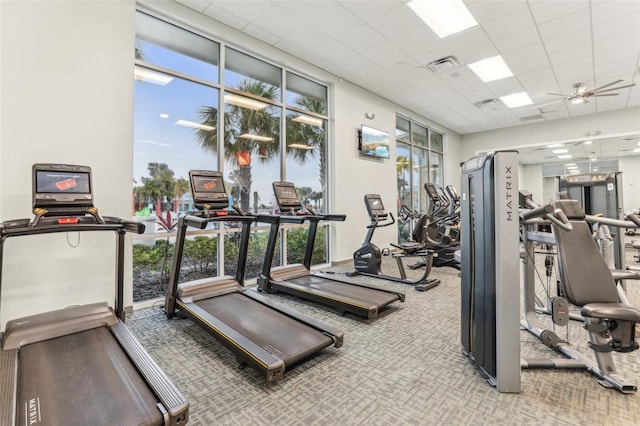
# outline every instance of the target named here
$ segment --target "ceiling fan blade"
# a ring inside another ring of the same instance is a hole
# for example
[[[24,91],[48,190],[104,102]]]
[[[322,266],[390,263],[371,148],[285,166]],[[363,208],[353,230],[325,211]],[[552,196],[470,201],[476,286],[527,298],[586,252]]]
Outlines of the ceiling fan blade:
[[[548,95],[558,96],[567,97],[574,96],[572,95],[565,94],[553,93],[545,93]]]
[[[592,89],[591,92],[595,92],[612,85],[617,84],[623,81],[624,80],[621,79],[614,81],[596,88]],[[614,89],[610,89],[608,90],[612,90]]]
[[[538,105],[534,105],[535,108],[541,108],[546,106],[551,105],[562,102],[566,103],[568,101],[565,99],[556,99],[558,100],[551,101]]]
[[[565,100],[560,104],[555,107],[555,108],[545,111],[544,112],[541,108],[540,111],[540,112],[544,114],[545,113],[555,112],[557,110],[561,107],[565,105],[570,102],[569,100]],[[539,108],[541,107],[536,107]]]
[[[612,91],[626,88],[635,86],[635,84],[631,84],[627,85],[611,88],[604,90],[593,90],[590,92],[594,94]]]
[[[612,96],[616,96],[620,94],[616,93],[612,93],[612,94],[607,93],[604,93],[600,94],[594,94],[590,96],[593,97],[597,97]]]

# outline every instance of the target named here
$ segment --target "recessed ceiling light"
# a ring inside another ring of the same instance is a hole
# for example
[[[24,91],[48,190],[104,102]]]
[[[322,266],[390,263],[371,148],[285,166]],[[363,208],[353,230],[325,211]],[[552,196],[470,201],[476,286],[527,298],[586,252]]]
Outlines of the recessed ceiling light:
[[[266,103],[246,97],[241,96],[232,94],[228,94],[224,96],[225,102],[237,106],[253,110],[259,110],[263,109],[268,106]]]
[[[157,85],[164,86],[171,82],[174,78],[168,75],[148,69],[136,66],[135,65],[134,72],[134,78],[137,80],[152,83]]]
[[[499,55],[494,57],[488,58],[482,60],[468,65],[477,76],[484,82],[488,82],[513,76],[513,74],[504,61],[502,57]]]
[[[249,139],[254,140],[261,142],[268,142],[273,141],[273,138],[264,136],[246,133],[238,136],[241,138]]]
[[[571,166],[576,166],[576,163],[568,163],[564,165],[568,167]]]
[[[554,148],[561,147],[564,145],[562,144],[550,144],[546,146],[549,148]]]
[[[288,145],[289,148],[295,148],[299,149],[310,150],[314,149],[314,147],[309,145],[298,143],[293,143]]]
[[[589,140],[588,140],[584,142],[585,145],[589,145],[593,143],[593,141]]]
[[[553,152],[551,153],[558,154],[563,154],[568,152],[568,150],[566,149],[556,149],[551,151]]]
[[[321,127],[323,123],[322,119],[305,115],[301,115],[291,119],[292,121],[302,123],[319,127]]]
[[[572,156],[568,154],[564,154],[566,155],[559,155],[558,158],[561,159],[567,159],[572,158]]]
[[[640,152],[640,148],[637,148],[632,151],[634,152]]]
[[[522,106],[527,105],[533,104],[533,102],[525,91],[501,97],[500,98],[501,101],[510,108],[514,108]]]
[[[174,124],[178,125],[197,129],[207,131],[211,131],[215,130],[215,127],[202,124],[185,120],[177,120]]]
[[[590,161],[595,162],[593,161],[597,161],[597,158],[591,158]]]
[[[443,38],[448,36],[478,25],[478,23],[462,0],[435,1],[425,0],[412,0],[406,4],[411,9],[415,15],[434,31],[439,38]]]

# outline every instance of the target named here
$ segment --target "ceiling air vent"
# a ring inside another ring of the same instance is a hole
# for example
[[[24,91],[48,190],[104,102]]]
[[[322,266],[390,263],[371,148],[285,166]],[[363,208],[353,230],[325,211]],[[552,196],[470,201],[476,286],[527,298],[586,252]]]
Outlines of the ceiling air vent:
[[[461,64],[459,60],[453,56],[448,56],[433,61],[427,64],[426,67],[435,73],[441,73],[452,69],[457,67]]]
[[[488,99],[480,101],[475,103],[475,106],[479,108],[485,108],[492,107],[500,105],[499,101],[497,99],[493,98],[494,99]]]
[[[535,115],[526,116],[522,117],[519,117],[521,121],[528,121],[544,119],[544,117],[543,116],[539,114],[535,114]]]

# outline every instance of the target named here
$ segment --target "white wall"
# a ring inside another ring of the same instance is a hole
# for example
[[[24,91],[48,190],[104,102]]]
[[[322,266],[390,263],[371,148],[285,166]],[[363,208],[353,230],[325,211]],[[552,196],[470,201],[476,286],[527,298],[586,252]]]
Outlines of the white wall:
[[[135,4],[133,0],[70,2],[33,1],[25,2],[0,2],[1,105],[0,128],[0,219],[5,220],[31,216],[31,165],[37,162],[54,162],[89,165],[93,168],[96,205],[107,215],[126,216],[130,215],[132,177],[133,81],[132,77]],[[115,236],[84,233],[77,249],[70,248],[68,242],[76,243],[78,234],[62,234],[10,239],[5,244],[1,321],[3,329],[7,319],[74,304],[107,301],[113,304],[115,287],[114,261]],[[130,252],[126,277],[129,290],[125,302],[131,304]]]
[[[527,189],[532,195],[533,200],[538,203],[542,203],[544,199],[543,194],[543,188],[542,165],[524,165],[520,168],[519,179],[519,185],[520,189]]]
[[[624,157],[620,158],[620,171],[622,172],[623,194],[623,207],[625,211],[636,209],[640,209],[640,156],[634,156],[632,157]]]
[[[603,133],[597,137],[601,138],[621,133],[633,132],[638,133],[640,129],[640,107],[636,107],[622,110],[618,110],[570,118],[501,129],[464,135],[462,137],[462,155],[464,159],[471,158],[478,150],[490,150],[539,145],[551,142],[564,141],[574,139],[584,139],[586,132],[597,130]]]

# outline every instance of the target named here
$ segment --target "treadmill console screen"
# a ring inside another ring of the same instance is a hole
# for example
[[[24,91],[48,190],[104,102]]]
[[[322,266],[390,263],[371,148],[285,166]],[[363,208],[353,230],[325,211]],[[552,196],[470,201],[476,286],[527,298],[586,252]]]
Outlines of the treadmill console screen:
[[[33,169],[33,208],[46,208],[52,214],[84,214],[87,208],[93,207],[91,175],[91,169],[85,166],[54,164],[34,164]]]
[[[296,211],[301,209],[301,202],[297,194],[297,192],[293,183],[285,182],[274,182],[273,187],[277,202],[281,211],[293,210]]]
[[[376,194],[369,194],[365,196],[365,204],[367,208],[368,214],[372,217],[385,218],[387,215],[387,213],[382,202],[380,195]]]
[[[220,210],[228,208],[229,204],[228,197],[226,191],[222,174],[216,171],[210,171],[194,170],[189,172],[193,198],[195,207],[201,209],[208,205],[207,209]]]

